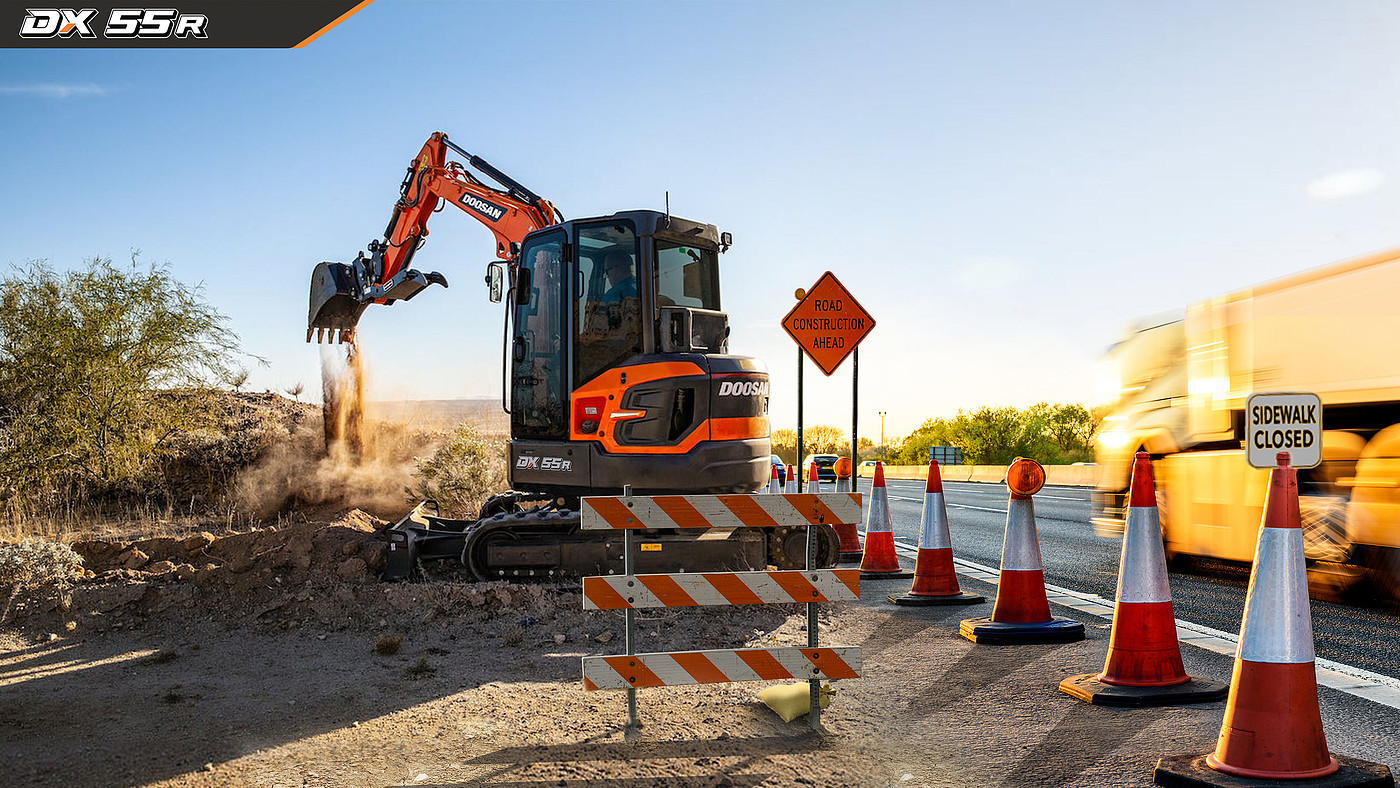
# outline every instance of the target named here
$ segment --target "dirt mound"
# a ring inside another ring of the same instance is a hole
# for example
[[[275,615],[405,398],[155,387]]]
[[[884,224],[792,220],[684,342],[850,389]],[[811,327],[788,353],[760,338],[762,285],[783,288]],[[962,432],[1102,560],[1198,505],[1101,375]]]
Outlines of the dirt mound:
[[[387,523],[356,509],[331,523],[307,523],[216,537],[208,533],[125,542],[85,541],[72,545],[86,563],[85,579],[65,588],[47,586],[20,594],[9,621],[39,639],[82,631],[143,630],[177,637],[209,626],[229,630],[387,630],[446,629],[516,645],[526,642],[622,643],[622,615],[584,611],[577,585],[463,582],[459,567],[435,565],[432,582],[385,584],[375,580],[388,552],[382,532]],[[718,644],[740,644],[759,631],[771,631],[797,609],[792,605],[715,610],[699,617],[692,611],[640,611],[637,615],[639,637],[659,637],[678,647],[714,647]]]

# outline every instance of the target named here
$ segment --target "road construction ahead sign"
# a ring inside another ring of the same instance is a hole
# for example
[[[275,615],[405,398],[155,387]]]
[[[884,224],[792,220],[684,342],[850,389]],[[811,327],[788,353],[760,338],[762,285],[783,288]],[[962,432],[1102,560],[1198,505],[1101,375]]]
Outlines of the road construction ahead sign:
[[[1304,393],[1254,394],[1247,399],[1245,436],[1249,465],[1258,468],[1274,468],[1277,464],[1276,457],[1278,452],[1285,451],[1290,453],[1290,465],[1296,468],[1313,468],[1320,463],[1322,428],[1321,424],[1322,408],[1320,399],[1316,394]]]
[[[783,320],[783,327],[815,364],[827,375],[831,375],[874,327],[875,321],[829,270],[813,286]]]

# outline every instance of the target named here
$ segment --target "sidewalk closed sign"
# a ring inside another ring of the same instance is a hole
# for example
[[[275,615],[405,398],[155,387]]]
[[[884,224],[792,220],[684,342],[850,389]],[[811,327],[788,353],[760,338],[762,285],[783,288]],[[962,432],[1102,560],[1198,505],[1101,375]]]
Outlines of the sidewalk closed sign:
[[[1248,397],[1245,416],[1246,424],[1245,436],[1249,465],[1258,468],[1271,468],[1277,466],[1276,457],[1279,451],[1289,452],[1291,465],[1296,468],[1311,468],[1319,464],[1321,458],[1322,408],[1319,396],[1308,393],[1267,394],[1257,393]]]

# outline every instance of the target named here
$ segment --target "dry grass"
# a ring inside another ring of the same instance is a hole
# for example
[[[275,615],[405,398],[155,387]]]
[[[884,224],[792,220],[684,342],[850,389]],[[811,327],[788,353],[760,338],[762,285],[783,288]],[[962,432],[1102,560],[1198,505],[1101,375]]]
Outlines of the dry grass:
[[[382,656],[391,656],[399,653],[403,644],[403,636],[397,633],[386,633],[379,636],[376,640],[372,651],[377,655]]]

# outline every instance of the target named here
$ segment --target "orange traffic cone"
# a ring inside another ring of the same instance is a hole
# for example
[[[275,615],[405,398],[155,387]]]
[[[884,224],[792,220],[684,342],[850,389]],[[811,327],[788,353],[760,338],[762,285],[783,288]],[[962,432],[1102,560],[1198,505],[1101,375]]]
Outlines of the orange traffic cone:
[[[1089,703],[1120,706],[1153,706],[1212,701],[1224,698],[1229,689],[1225,683],[1192,677],[1185,672],[1180,651],[1162,541],[1151,462],[1147,452],[1137,452],[1134,464],[1126,525],[1123,540],[1115,610],[1107,660],[1102,673],[1073,676],[1059,683],[1060,690]]]
[[[852,523],[835,524],[834,529],[837,535],[839,543],[838,563],[860,562],[863,557],[863,550],[856,524]],[[846,463],[844,469],[849,475],[851,471],[849,460],[843,458],[836,463],[837,475],[836,492],[855,492],[851,477],[843,478],[840,474],[843,469],[842,463]]]
[[[882,463],[876,463],[869,508],[867,512],[865,548],[859,569],[861,579],[886,579],[911,577],[912,573],[900,567],[894,546],[892,521],[890,513]]]
[[[939,466],[936,460],[930,460],[921,525],[921,535],[912,587],[906,595],[889,595],[889,602],[904,606],[934,606],[974,604],[985,600],[981,595],[961,592],[954,568],[948,522]]]
[[[1046,473],[1039,463],[1026,458],[1017,458],[1008,469],[1006,480],[1010,496],[997,594],[992,616],[965,620],[960,623],[960,634],[976,643],[1004,644],[1058,643],[1079,641],[1085,637],[1083,624],[1076,621],[1054,618],[1050,615],[1031,495],[1043,488]]]
[[[771,472],[770,483],[765,491],[769,494],[779,494],[783,493],[781,480],[779,474],[777,465],[772,465]]]
[[[786,478],[785,491],[789,494],[797,494],[798,490],[795,469],[794,465],[786,465]]]
[[[1295,468],[1290,467],[1289,452],[1279,452],[1270,480],[1248,590],[1230,691],[1216,750],[1208,755],[1186,755],[1160,759],[1153,775],[1158,785],[1258,785],[1260,780],[1304,780],[1327,777],[1327,786],[1394,785],[1387,767],[1347,758],[1340,760],[1329,755],[1322,726],[1316,683],[1315,661]]]

